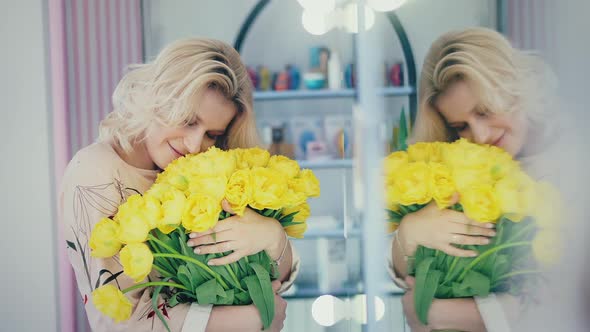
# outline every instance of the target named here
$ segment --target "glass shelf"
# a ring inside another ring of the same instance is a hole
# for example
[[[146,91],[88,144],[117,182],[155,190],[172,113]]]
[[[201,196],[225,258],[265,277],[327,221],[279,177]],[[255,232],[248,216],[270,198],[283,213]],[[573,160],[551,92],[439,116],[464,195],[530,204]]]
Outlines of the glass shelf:
[[[314,299],[323,295],[331,295],[335,297],[348,297],[363,294],[363,290],[358,288],[350,287],[345,287],[331,290],[327,291],[323,291],[317,288],[307,287],[296,288],[295,292],[288,292],[282,295],[283,298],[288,299]],[[404,295],[404,291],[397,288],[386,293],[390,296],[399,297]]]
[[[297,161],[301,168],[314,169],[322,169],[353,168],[353,159],[334,159],[332,160],[313,161],[303,160],[299,160]]]
[[[344,229],[340,228],[334,229],[311,229],[305,232],[303,239],[292,239],[298,241],[311,239],[324,238],[335,238],[340,239],[352,237],[360,237],[362,233],[361,229],[357,228],[353,228],[348,230],[348,231],[345,237],[344,233]]]
[[[300,90],[270,91],[255,91],[253,95],[255,100],[263,101],[266,100],[277,100],[300,99],[316,99],[339,98],[355,98],[357,94],[357,89],[342,89],[334,90],[326,89],[310,90],[302,89]],[[405,86],[403,87],[383,87],[378,89],[376,93],[380,96],[406,96],[415,93],[415,89],[413,87]]]

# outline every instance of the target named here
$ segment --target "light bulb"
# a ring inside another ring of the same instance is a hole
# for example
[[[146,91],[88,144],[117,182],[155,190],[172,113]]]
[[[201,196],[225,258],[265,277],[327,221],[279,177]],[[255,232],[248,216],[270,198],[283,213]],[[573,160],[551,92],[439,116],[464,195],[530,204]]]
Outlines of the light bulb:
[[[302,14],[302,24],[306,31],[314,35],[320,35],[324,34],[330,30],[333,26],[332,19],[331,15],[327,14],[323,14],[306,10],[304,10]]]
[[[341,16],[340,19],[343,24],[344,28],[349,32],[354,33],[358,33],[359,29],[358,14],[358,4],[352,3],[346,6],[340,13]],[[370,8],[365,6],[365,11],[364,9],[365,17],[364,15],[365,30],[370,30],[375,23],[375,15],[374,11]]]
[[[367,297],[364,293],[355,297],[352,302],[353,308],[351,317],[362,324],[367,324],[368,317],[367,312]],[[379,321],[384,318],[385,312],[385,303],[380,297],[376,296],[374,304],[376,320]]]
[[[345,304],[342,300],[331,295],[322,295],[315,300],[312,305],[312,315],[315,321],[319,324],[323,326],[332,326],[344,318],[345,312],[344,308]]]

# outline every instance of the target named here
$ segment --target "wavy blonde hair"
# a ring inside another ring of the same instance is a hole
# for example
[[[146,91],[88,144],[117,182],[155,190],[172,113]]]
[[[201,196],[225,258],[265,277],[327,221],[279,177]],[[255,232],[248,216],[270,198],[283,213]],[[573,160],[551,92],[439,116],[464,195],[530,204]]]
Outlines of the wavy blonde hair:
[[[556,87],[556,80],[553,74],[540,58],[532,54],[513,48],[507,39],[496,31],[485,28],[471,28],[447,33],[437,39],[430,48],[425,58],[419,83],[418,112],[410,142],[453,141],[458,138],[456,131],[448,127],[435,106],[437,97],[443,93],[456,81],[466,81],[480,98],[480,106],[493,113],[512,112],[517,110],[525,112],[530,126],[529,130],[538,133],[546,133],[553,114],[549,112],[556,102],[553,93]]]
[[[252,147],[259,144],[253,110],[252,85],[244,65],[235,49],[222,41],[200,38],[190,38],[177,41],[164,48],[153,62],[129,66],[129,70],[116,87],[113,97],[113,110],[99,125],[99,141],[111,141],[118,145],[126,152],[130,152],[135,144],[145,138],[146,130],[154,120],[165,126],[172,127],[181,126],[193,122],[196,115],[193,96],[202,94],[206,89],[215,89],[236,105],[238,112],[228,127],[224,136],[219,138],[215,145],[223,149]]]

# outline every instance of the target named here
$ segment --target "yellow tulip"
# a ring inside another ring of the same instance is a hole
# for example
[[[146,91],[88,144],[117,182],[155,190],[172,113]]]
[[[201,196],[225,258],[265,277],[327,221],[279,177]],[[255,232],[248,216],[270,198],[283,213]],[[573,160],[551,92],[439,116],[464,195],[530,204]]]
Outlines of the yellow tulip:
[[[112,285],[105,285],[95,289],[92,293],[92,300],[96,308],[103,314],[111,318],[116,322],[120,322],[129,319],[132,313],[133,305],[121,291]]]
[[[225,197],[233,210],[238,215],[243,216],[245,208],[252,202],[252,193],[254,189],[252,179],[251,173],[249,169],[241,169],[243,170],[238,170],[232,174],[228,182],[225,193]]]
[[[193,170],[193,174],[197,174],[200,176],[204,176],[215,175],[213,176],[222,175],[228,177],[236,170],[236,155],[212,146],[206,152],[198,154],[194,157],[195,162]]]
[[[225,194],[228,181],[226,175],[218,175],[216,176],[200,176],[192,178],[189,187],[188,192],[191,194],[202,194],[210,197],[218,201],[222,200]]]
[[[303,191],[308,197],[320,197],[320,185],[319,181],[315,175],[312,170],[306,169],[302,169],[297,178],[302,181],[302,187],[297,187],[297,190]]]
[[[487,222],[495,222],[500,217],[501,213],[493,187],[486,185],[475,185],[460,193],[460,202],[466,215],[471,219],[475,221],[484,223]]]
[[[270,157],[267,168],[280,172],[288,179],[294,178],[299,174],[300,170],[299,166],[297,162],[287,157],[280,155],[276,155],[271,157]]]
[[[397,229],[399,226],[399,224],[394,222],[387,222],[387,226],[386,233],[392,233],[397,230]]]
[[[203,194],[194,194],[189,196],[185,205],[182,218],[182,224],[187,231],[200,232],[208,230],[214,227],[218,221],[220,212],[222,211],[221,206],[221,202]]]
[[[288,236],[295,238],[303,238],[308,226],[306,222],[301,222],[299,223],[294,225],[288,226],[284,228]]]
[[[293,219],[294,222],[303,222],[307,220],[307,219],[310,215],[310,208],[307,202],[305,202],[301,204],[300,205],[286,208],[283,209],[281,213],[283,215],[288,215],[297,212]]]
[[[136,243],[141,243],[146,241],[150,229],[139,211],[135,211],[123,215],[119,213],[117,214],[117,218],[119,222],[118,237],[119,241],[125,244]]]
[[[154,258],[152,253],[148,246],[144,243],[134,243],[125,246],[120,253],[120,258],[125,274],[133,279],[136,283],[141,281],[147,277],[151,271]]]
[[[162,208],[160,200],[153,196],[148,194],[143,195],[144,201],[144,206],[142,212],[143,217],[144,217],[147,224],[150,229],[156,228],[159,222],[162,217]]]
[[[384,161],[384,173],[386,177],[386,183],[390,183],[394,180],[398,170],[403,166],[407,164],[409,160],[407,152],[403,151],[396,151],[387,156]]]
[[[100,258],[110,257],[118,253],[121,248],[122,244],[117,238],[117,234],[119,226],[116,222],[109,218],[102,218],[93,228],[89,241],[89,245],[91,249],[91,256],[94,257],[102,257]]]
[[[151,195],[142,196],[138,194],[136,194],[129,197],[119,208],[117,214],[117,219],[122,225],[127,223],[131,219],[137,219],[143,221],[150,230],[156,227],[158,219],[161,218],[161,208],[159,200],[155,197]]]
[[[266,150],[259,148],[251,148],[244,151],[242,157],[246,162],[250,168],[259,167],[266,167],[269,161],[270,157],[270,153]]]
[[[534,182],[525,174],[519,171],[517,172],[511,172],[497,182],[495,186],[495,197],[497,197],[500,209],[502,213],[506,214],[509,219],[515,222],[521,221],[530,211],[534,202],[534,198],[535,194],[534,189]]]
[[[424,162],[415,162],[413,163],[409,163],[403,166],[398,170],[398,174],[393,184],[392,193],[393,201],[402,205],[425,204],[431,201],[432,197],[432,174],[428,165]]]
[[[490,156],[486,147],[484,146],[472,143],[465,139],[459,139],[453,143],[445,146],[442,153],[444,163],[454,172],[456,168],[467,169],[471,168],[474,169],[484,169],[489,170]]]
[[[427,143],[423,142],[419,142],[409,146],[407,151],[409,159],[412,162],[422,161],[423,162],[435,162],[440,163],[443,159],[442,149],[445,147],[444,143],[436,142],[431,142]]]
[[[433,197],[438,207],[442,209],[449,207],[454,194],[455,194],[456,190],[452,177],[451,171],[443,164],[433,162],[429,164],[432,176],[431,177],[432,181]]]
[[[494,183],[492,178],[491,173],[487,167],[455,167],[452,171],[452,179],[457,189],[460,193],[463,191],[468,189],[473,186],[487,185],[492,186]]]
[[[262,210],[266,208],[276,210],[283,207],[283,197],[288,190],[287,181],[285,175],[268,168],[257,167],[252,169],[252,177],[254,184],[253,199],[251,206],[256,209]]]
[[[162,197],[162,205],[163,217],[159,221],[157,226],[160,231],[166,234],[168,234],[180,226],[184,209],[186,204],[186,197],[183,193],[176,189],[171,187]]]

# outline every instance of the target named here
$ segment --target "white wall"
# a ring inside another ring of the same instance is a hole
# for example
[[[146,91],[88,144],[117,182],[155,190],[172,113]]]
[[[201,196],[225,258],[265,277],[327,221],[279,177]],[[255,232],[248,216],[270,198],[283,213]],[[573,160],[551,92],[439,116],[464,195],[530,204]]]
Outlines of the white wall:
[[[38,0],[22,1],[1,1],[0,6],[0,38],[2,45],[0,56],[0,93],[2,97],[2,119],[0,129],[3,138],[0,142],[0,151],[2,158],[0,165],[0,190],[2,238],[0,242],[0,286],[2,290],[2,300],[0,304],[0,331],[57,331],[56,284],[54,238],[54,225],[52,203],[50,198],[52,193],[50,143],[50,116],[48,109],[46,78],[46,52],[44,46],[44,16],[43,1]]]

